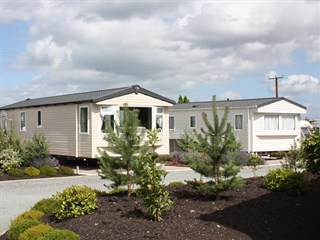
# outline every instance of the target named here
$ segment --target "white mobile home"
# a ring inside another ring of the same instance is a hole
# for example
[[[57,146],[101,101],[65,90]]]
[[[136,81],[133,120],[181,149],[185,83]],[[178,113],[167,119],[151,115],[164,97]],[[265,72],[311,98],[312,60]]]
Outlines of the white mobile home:
[[[49,144],[51,154],[79,158],[98,158],[100,149],[108,151],[107,147],[107,143],[104,139],[104,123],[108,120],[119,122],[123,109],[124,104],[127,104],[129,108],[134,108],[139,110],[139,118],[141,122],[141,127],[148,129],[160,128],[158,154],[169,154],[169,107],[173,105],[174,101],[147,90],[137,85],[128,87],[111,89],[80,93],[41,98],[35,99],[29,99],[0,108],[0,112],[2,119],[0,125],[11,128],[17,132],[23,139],[30,138],[36,131],[44,133]]]
[[[235,100],[217,101],[218,114],[221,118],[225,107],[228,106],[230,110],[228,120],[231,124],[237,137],[242,142],[242,150],[248,152],[260,152],[287,151],[294,140],[300,139],[300,126],[301,114],[306,114],[306,107],[283,97],[277,98],[265,98],[251,99]],[[194,129],[199,130],[206,127],[202,119],[202,112],[206,112],[209,120],[212,122],[212,101],[205,102],[196,102],[177,104],[171,107],[169,111],[170,151],[175,151],[179,149],[175,141],[179,139],[185,130],[190,131]]]

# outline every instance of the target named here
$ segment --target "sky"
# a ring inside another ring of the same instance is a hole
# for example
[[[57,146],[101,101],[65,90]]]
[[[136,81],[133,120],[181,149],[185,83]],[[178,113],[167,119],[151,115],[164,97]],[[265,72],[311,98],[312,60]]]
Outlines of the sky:
[[[58,0],[52,1],[30,0],[0,0],[0,107],[9,104],[26,99],[102,89],[129,86],[136,84],[177,101],[179,95],[185,95],[192,101],[208,101],[215,95],[220,99],[233,99],[275,97],[275,82],[267,78],[277,76],[282,77],[279,81],[279,96],[288,98],[308,107],[307,118],[320,120],[320,0],[263,1],[259,0],[237,1],[197,1],[111,0]]]

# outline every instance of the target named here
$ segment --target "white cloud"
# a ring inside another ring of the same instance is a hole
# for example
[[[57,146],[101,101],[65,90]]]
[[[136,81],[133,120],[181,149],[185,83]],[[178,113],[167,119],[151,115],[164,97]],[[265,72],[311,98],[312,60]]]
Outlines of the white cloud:
[[[287,95],[291,96],[297,94],[320,93],[320,82],[318,78],[309,75],[305,75],[301,74],[299,75],[291,75],[284,79],[279,80],[279,92],[281,92],[281,95]]]

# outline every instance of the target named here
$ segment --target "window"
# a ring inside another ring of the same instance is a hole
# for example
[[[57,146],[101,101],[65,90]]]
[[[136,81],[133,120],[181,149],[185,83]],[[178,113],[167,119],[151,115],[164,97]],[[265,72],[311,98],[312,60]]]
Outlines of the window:
[[[264,124],[265,130],[279,130],[279,116],[277,115],[266,115],[264,118]]]
[[[20,115],[20,131],[26,131],[26,112],[21,112]]]
[[[106,132],[106,128],[107,130],[108,126],[111,126],[114,130],[114,123],[115,107],[113,106],[109,106],[111,107],[102,107],[100,113],[102,122],[101,126],[101,130],[102,132]]]
[[[163,127],[163,109],[162,107],[158,107],[157,109],[156,118],[156,128],[161,130],[159,131],[162,131]]]
[[[80,110],[80,132],[83,133],[88,133],[88,107],[81,107]]]
[[[3,111],[2,110],[1,118],[0,127],[3,129],[7,129],[7,113]]]
[[[37,112],[37,127],[42,127],[42,111],[40,110],[38,111]]]
[[[285,130],[295,130],[295,116],[293,115],[286,115],[288,116],[283,116],[282,119],[282,129]]]
[[[191,128],[195,128],[196,126],[196,116],[190,116],[190,126]]]
[[[152,129],[152,108],[144,107],[129,107],[130,112],[131,111],[135,109],[139,111],[139,114],[140,126],[150,130]],[[124,108],[122,107],[120,107],[120,120],[121,122],[124,118]]]
[[[243,115],[235,115],[235,129],[238,130],[242,130],[243,128]]]
[[[169,119],[169,129],[173,130],[174,129],[175,129],[174,117],[172,116],[170,116]]]

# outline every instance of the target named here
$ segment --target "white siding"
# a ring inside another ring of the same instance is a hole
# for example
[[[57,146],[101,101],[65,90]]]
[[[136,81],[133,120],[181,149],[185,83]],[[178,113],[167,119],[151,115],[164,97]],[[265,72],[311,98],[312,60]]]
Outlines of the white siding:
[[[302,114],[306,114],[306,109],[300,107],[287,101],[283,100],[270,104],[259,108],[258,107],[258,112],[265,113],[293,113]]]

